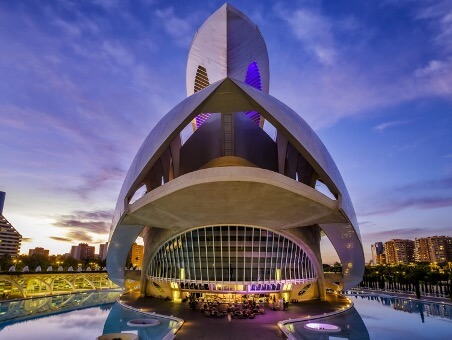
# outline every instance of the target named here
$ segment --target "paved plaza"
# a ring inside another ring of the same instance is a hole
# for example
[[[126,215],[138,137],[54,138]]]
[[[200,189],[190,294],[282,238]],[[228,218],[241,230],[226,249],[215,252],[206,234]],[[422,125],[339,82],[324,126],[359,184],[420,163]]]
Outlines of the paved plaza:
[[[122,295],[121,301],[135,308],[148,312],[153,312],[165,315],[170,315],[178,317],[184,320],[184,324],[176,335],[176,339],[215,339],[222,340],[231,339],[235,340],[244,339],[286,339],[277,326],[277,322],[291,318],[300,318],[332,312],[340,309],[348,304],[347,300],[339,295],[327,294],[327,301],[314,300],[289,304],[288,311],[273,311],[266,306],[264,315],[259,315],[252,319],[233,319],[229,322],[227,317],[221,318],[206,317],[198,308],[194,311],[189,308],[187,303],[176,303],[156,298],[146,297],[140,299],[138,293]]]

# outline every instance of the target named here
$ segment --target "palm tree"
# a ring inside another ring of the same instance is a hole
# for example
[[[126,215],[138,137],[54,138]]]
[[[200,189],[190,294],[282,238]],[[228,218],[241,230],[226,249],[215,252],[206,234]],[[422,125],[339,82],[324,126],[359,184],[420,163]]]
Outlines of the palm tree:
[[[421,295],[420,290],[420,282],[421,280],[425,280],[426,274],[425,270],[417,266],[415,267],[409,268],[406,274],[406,278],[409,283],[413,284],[413,285],[415,289],[416,298],[420,299]]]

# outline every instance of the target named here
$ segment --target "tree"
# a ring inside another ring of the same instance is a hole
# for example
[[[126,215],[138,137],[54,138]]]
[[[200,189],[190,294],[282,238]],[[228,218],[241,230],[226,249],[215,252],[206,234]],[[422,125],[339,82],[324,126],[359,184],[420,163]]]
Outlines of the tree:
[[[425,280],[426,274],[426,272],[424,268],[418,266],[414,266],[416,267],[409,268],[407,273],[406,274],[405,278],[406,277],[407,281],[413,284],[415,289],[416,298],[420,299],[421,295],[420,290],[420,281]]]
[[[4,254],[0,256],[0,267],[2,272],[7,272],[9,269],[13,264],[11,256],[7,254]]]

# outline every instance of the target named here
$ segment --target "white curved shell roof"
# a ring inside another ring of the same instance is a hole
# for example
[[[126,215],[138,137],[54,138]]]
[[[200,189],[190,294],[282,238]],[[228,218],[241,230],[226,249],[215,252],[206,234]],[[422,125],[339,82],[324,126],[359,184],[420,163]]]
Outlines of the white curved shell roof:
[[[268,94],[269,75],[267,51],[259,31],[251,21],[238,11],[225,4],[207,20],[198,32],[191,46],[187,66],[187,92],[189,96],[177,105],[159,121],[142,144],[127,174],[118,199],[111,229],[107,265],[110,277],[115,283],[122,284],[124,276],[124,267],[128,251],[142,230],[143,226],[131,223],[131,219],[126,218],[130,208],[128,198],[138,189],[149,170],[170,144],[180,133],[198,114],[208,112],[232,112],[257,111],[283,134],[296,149],[309,163],[338,198],[336,210],[345,218],[334,223],[320,225],[333,244],[344,266],[344,288],[352,287],[360,282],[364,269],[364,258],[356,216],[344,182],[331,156],[316,134],[300,116],[280,101]],[[261,91],[243,83],[249,62],[258,60],[263,85]],[[196,71],[199,65],[206,68],[211,85],[198,92],[193,93]],[[235,41],[243,38],[241,44]]]

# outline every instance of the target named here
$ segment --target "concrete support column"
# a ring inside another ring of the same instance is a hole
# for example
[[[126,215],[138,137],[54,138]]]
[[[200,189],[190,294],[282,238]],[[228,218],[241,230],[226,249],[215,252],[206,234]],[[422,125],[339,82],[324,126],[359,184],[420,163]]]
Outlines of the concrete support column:
[[[278,132],[277,135],[276,139],[278,155],[278,167],[279,173],[283,175],[285,174],[286,156],[287,152],[288,142],[287,138],[282,134]]]
[[[152,258],[155,253],[160,247],[162,243],[171,237],[171,235],[177,234],[177,231],[173,230],[156,228],[154,227],[145,227],[142,234],[144,242],[144,253],[142,265],[140,285],[140,294],[143,298],[146,294],[147,278],[147,272],[150,266]]]
[[[320,249],[320,227],[317,225],[310,226],[293,228],[287,231],[305,244],[308,247],[303,247],[303,249],[309,256],[312,262],[315,267],[318,274],[317,281],[319,296],[318,296],[321,301],[325,301],[326,299],[325,281],[322,261]]]

